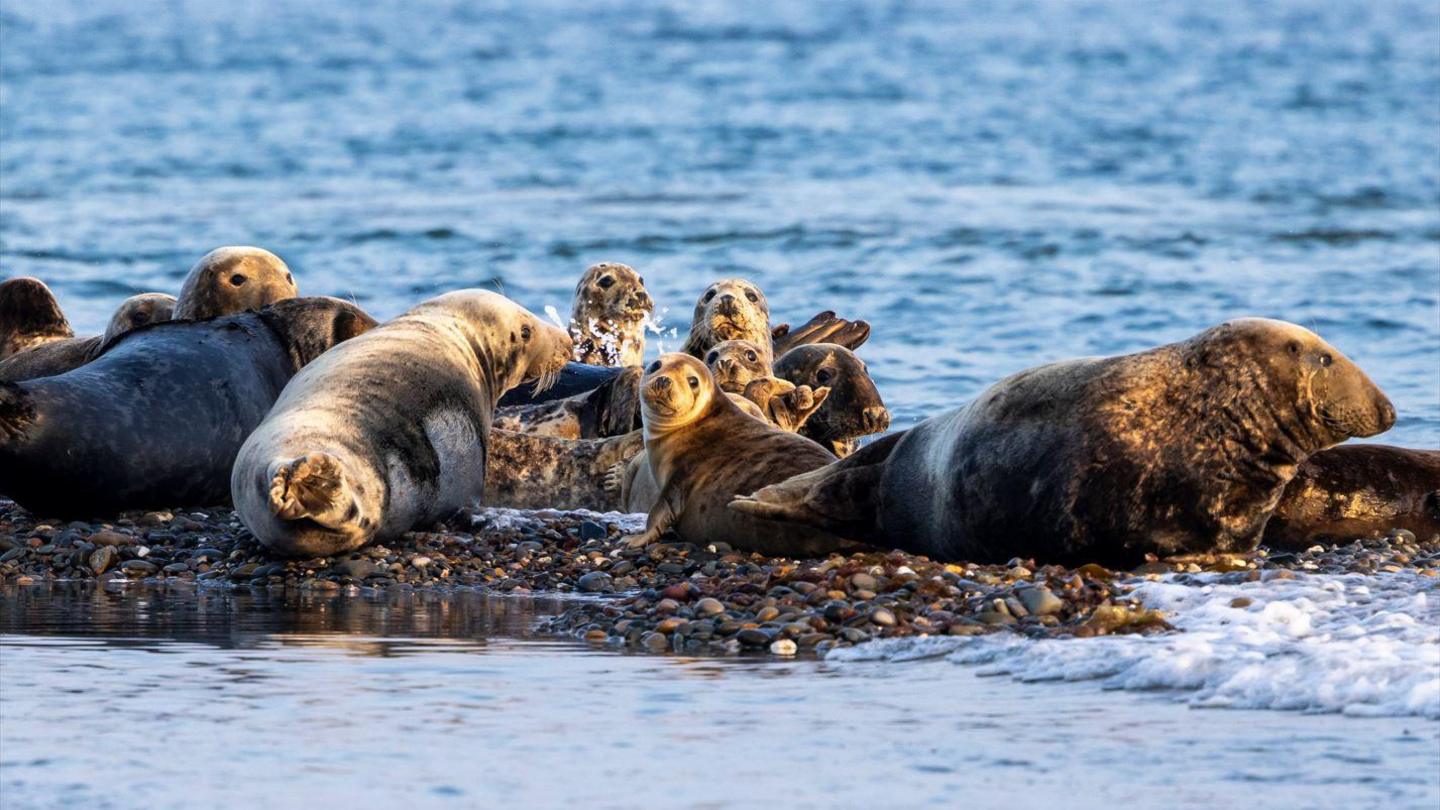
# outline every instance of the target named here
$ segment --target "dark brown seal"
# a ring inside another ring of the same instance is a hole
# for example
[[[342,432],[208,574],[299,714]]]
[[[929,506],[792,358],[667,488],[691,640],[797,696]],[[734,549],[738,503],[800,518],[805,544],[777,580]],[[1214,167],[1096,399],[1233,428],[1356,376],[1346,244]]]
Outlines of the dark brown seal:
[[[820,555],[849,546],[841,539],[823,531],[774,523],[724,508],[736,495],[833,462],[835,457],[815,443],[744,414],[720,388],[700,361],[683,353],[666,354],[649,367],[641,388],[646,455],[660,493],[649,513],[645,532],[630,539],[633,545],[649,544],[671,529],[685,541],[703,546],[720,540],[738,548],[774,555]]]
[[[863,361],[848,348],[831,342],[799,346],[785,353],[775,363],[775,375],[799,386],[828,387],[830,392],[823,405],[808,418],[800,429],[801,434],[821,444],[842,458],[852,453],[859,438],[887,430],[890,424],[890,415]]]
[[[260,422],[294,372],[331,347],[373,326],[375,321],[350,303],[328,298],[304,298],[282,302],[260,311],[200,322],[170,321],[144,326],[124,334],[89,363],[64,374],[18,383],[0,383],[0,491],[30,510],[46,516],[100,516],[124,510],[224,503],[229,497],[231,467],[242,442]]]
[[[127,298],[115,312],[102,335],[87,337],[70,337],[43,343],[0,360],[0,381],[16,382],[65,373],[90,361],[122,335],[134,329],[151,323],[170,320],[176,298],[162,293],[146,293]]]
[[[1025,371],[1000,381],[963,407],[877,441],[830,467],[766,488],[730,505],[744,514],[820,527],[847,537],[951,560],[1002,561],[1018,555],[1051,562],[1135,563],[1149,554],[1253,549],[1284,488],[1306,457],[1349,437],[1375,435],[1394,424],[1394,408],[1361,370],[1319,337],[1298,325],[1248,318],[1223,324],[1182,342],[1130,355],[1067,361]]]
[[[492,428],[564,439],[595,439],[622,435],[640,428],[638,388],[643,371],[639,366],[626,367],[618,374],[592,391],[563,399],[524,405],[501,406],[497,408]]]
[[[73,332],[54,295],[44,283],[32,277],[17,277],[0,282],[0,360],[20,352],[50,342],[72,337]]]
[[[298,293],[291,271],[278,256],[262,248],[245,246],[228,246],[215,249],[201,258],[192,268],[183,281],[174,313],[176,319],[201,320],[260,308],[280,300],[296,297]]]
[[[1382,536],[1396,529],[1408,530],[1423,541],[1440,535],[1440,451],[1403,448],[1376,444],[1347,444],[1315,453],[1302,463],[1295,477],[1289,482],[1263,534],[1263,543],[1274,548],[1303,549],[1318,543],[1343,543]]]
[[[604,366],[638,366],[642,365],[645,344],[644,327],[653,310],[654,302],[645,288],[644,279],[629,265],[611,262],[602,262],[589,267],[580,279],[575,290],[570,327],[571,336],[575,343],[573,359],[582,363]]]

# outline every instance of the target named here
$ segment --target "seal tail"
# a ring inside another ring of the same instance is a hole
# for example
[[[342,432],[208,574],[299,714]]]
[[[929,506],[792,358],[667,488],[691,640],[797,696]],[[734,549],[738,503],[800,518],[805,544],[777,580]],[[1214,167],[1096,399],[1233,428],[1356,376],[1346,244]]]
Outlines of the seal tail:
[[[11,382],[0,381],[0,439],[7,443],[21,436],[35,420],[36,412],[30,393],[19,385]]]
[[[278,463],[272,469],[269,505],[274,514],[281,519],[290,521],[308,519],[327,528],[339,530],[358,515],[358,507],[346,486],[343,469],[338,459],[325,453],[310,453],[305,456]]]

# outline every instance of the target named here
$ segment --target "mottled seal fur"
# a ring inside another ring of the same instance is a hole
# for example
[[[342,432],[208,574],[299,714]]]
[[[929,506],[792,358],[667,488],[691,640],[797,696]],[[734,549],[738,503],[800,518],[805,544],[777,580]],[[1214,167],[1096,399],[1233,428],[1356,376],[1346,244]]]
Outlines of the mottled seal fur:
[[[310,556],[336,554],[433,523],[479,501],[484,486],[488,439],[495,404],[505,391],[528,379],[553,379],[571,356],[571,338],[499,294],[480,290],[461,290],[436,297],[324,355],[297,374],[241,449],[234,466],[230,487],[238,516],[262,544],[279,553]]]
[[[1393,425],[1395,409],[1361,370],[1318,336],[1292,323],[1247,318],[1220,325],[1185,341],[1130,355],[1074,360],[1027,370],[998,382],[965,406],[868,445],[841,462],[738,499],[730,507],[744,514],[824,528],[843,536],[949,560],[1002,561],[1018,555],[1051,562],[1133,564],[1147,554],[1245,550],[1255,546],[1287,483],[1307,456],[1350,437],[1374,435]]]
[[[1440,450],[1421,450],[1374,444],[1348,444],[1317,452],[1301,464],[1294,478],[1289,482],[1263,534],[1263,543],[1274,548],[1303,549],[1318,543],[1343,543],[1382,536],[1395,529],[1406,529],[1423,541],[1440,535]]]
[[[645,344],[644,325],[653,310],[654,302],[645,288],[644,279],[629,265],[604,261],[589,267],[576,286],[571,314],[570,333],[575,345],[573,359],[583,363],[602,366],[638,366],[642,365]]]
[[[848,544],[832,534],[804,527],[779,524],[724,508],[737,495],[831,463],[835,457],[812,441],[745,415],[720,388],[700,361],[683,353],[666,354],[648,368],[642,387],[645,452],[660,492],[649,513],[645,532],[629,539],[633,546],[654,542],[671,529],[683,540],[703,546],[712,542],[726,542],[734,547],[774,555],[814,556],[845,548]]]
[[[492,428],[522,433],[566,439],[594,439],[621,435],[638,429],[640,425],[638,387],[643,371],[639,366],[630,366],[592,391],[563,399],[526,405],[504,406],[497,408]]]
[[[30,277],[17,277],[0,282],[0,360],[20,352],[50,342],[72,337],[73,332],[55,296],[41,280]]]
[[[588,509],[596,511],[612,511],[618,508],[618,499],[607,478],[615,468],[640,455],[644,448],[643,434],[638,430],[611,438],[574,440],[520,433],[491,428],[485,474],[485,500],[487,505],[520,508]]]
[[[748,340],[763,352],[763,365],[768,368],[773,362],[773,341],[769,319],[768,301],[756,285],[744,279],[733,278],[718,281],[708,286],[696,303],[688,338],[681,351],[702,360],[712,348],[722,342],[732,340]]]
[[[48,516],[96,516],[132,509],[224,503],[229,495],[230,469],[243,440],[262,419],[294,372],[334,345],[370,328],[375,322],[354,305],[328,297],[284,300],[261,311],[200,322],[171,321],[142,326],[121,336],[92,362],[64,374],[18,383],[0,383],[0,491],[33,512]]]
[[[183,281],[174,313],[176,319],[200,320],[259,308],[278,301],[296,297],[298,293],[291,271],[278,256],[262,248],[246,246],[227,246],[210,251],[194,265]]]
[[[765,360],[765,350],[750,340],[726,340],[712,346],[703,359],[722,391],[729,393],[743,394],[747,385],[754,380],[772,375],[773,369]]]
[[[820,343],[794,347],[776,360],[773,374],[798,386],[808,386],[813,389],[829,388],[829,397],[804,423],[798,432],[826,447],[842,459],[852,453],[859,438],[888,430],[890,423],[890,415],[863,361],[846,347],[831,343]]]
[[[65,373],[90,361],[111,343],[127,332],[150,323],[170,320],[176,298],[162,293],[146,293],[127,298],[115,312],[102,335],[87,337],[70,337],[43,343],[0,360],[0,381],[16,382]]]

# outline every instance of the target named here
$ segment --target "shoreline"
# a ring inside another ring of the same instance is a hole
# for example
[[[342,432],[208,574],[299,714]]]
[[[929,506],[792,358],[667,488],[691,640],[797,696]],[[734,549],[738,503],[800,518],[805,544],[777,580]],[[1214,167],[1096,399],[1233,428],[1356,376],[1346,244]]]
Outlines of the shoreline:
[[[1183,584],[1189,574],[1204,574],[1207,584],[1293,579],[1311,574],[1412,572],[1440,579],[1440,542],[1415,540],[1402,534],[1306,552],[1254,551],[1241,554],[1195,555],[1151,562],[1126,573],[1091,564],[1070,568],[1014,559],[1005,565],[947,564],[893,550],[798,561],[741,553],[719,544],[704,548],[677,542],[629,550],[619,538],[643,524],[644,515],[480,509],[438,528],[332,558],[277,558],[260,546],[227,507],[135,513],[104,522],[38,520],[11,502],[0,500],[0,581],[11,586],[60,581],[133,582],[342,594],[474,589],[493,593],[588,597],[539,622],[536,632],[647,652],[816,654],[875,640],[923,636],[970,636],[1008,631],[1036,639],[1175,631],[1162,612],[1144,607],[1131,593],[1167,573]]]

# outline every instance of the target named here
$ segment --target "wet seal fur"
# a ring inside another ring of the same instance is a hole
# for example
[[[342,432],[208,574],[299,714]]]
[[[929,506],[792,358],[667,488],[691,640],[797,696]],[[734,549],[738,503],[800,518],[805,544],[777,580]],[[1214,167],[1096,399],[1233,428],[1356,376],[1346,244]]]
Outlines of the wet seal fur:
[[[610,438],[573,440],[519,433],[491,428],[485,474],[485,498],[487,505],[526,509],[586,509],[603,512],[617,509],[616,496],[607,479],[613,469],[642,454],[644,449],[643,433],[639,430]]]
[[[1263,543],[1274,548],[1303,549],[1319,543],[1344,543],[1383,536],[1397,529],[1407,530],[1423,541],[1440,535],[1440,450],[1421,450],[1374,444],[1347,444],[1315,453],[1302,463],[1295,477],[1289,482],[1263,534]]]
[[[1228,322],[1181,342],[1130,355],[1072,360],[1025,371],[998,382],[965,406],[869,444],[841,462],[738,499],[729,507],[744,514],[823,528],[843,536],[949,560],[992,562],[1022,555],[1050,563],[1135,564],[1146,554],[1247,550],[1255,546],[1287,483],[1307,456],[1350,437],[1374,435],[1393,425],[1395,409],[1363,372],[1318,336],[1294,324],[1260,319]]]
[[[834,343],[817,343],[795,347],[776,360],[774,374],[798,386],[808,386],[814,389],[829,387],[829,397],[802,425],[798,432],[830,450],[841,459],[852,453],[859,438],[888,430],[891,417],[863,361],[848,348]]]
[[[90,361],[122,335],[136,328],[152,323],[171,320],[176,298],[162,293],[145,293],[127,298],[113,315],[102,335],[82,338],[73,337],[50,341],[17,353],[0,361],[0,381],[16,382],[65,373]]]
[[[0,383],[0,491],[33,512],[47,516],[100,516],[124,510],[224,503],[228,499],[231,466],[240,447],[296,371],[332,346],[374,326],[374,320],[350,303],[327,297],[287,300],[260,311],[200,322],[168,321],[140,327],[121,336],[93,361],[65,374],[18,383]]]
[[[499,294],[480,290],[461,290],[436,297],[330,352],[297,374],[241,449],[234,466],[231,487],[237,515],[262,544],[281,554],[313,556],[337,554],[438,521],[478,501],[483,491],[488,441],[495,404],[505,391],[528,379],[553,380],[572,354],[570,337]]]
[[[73,332],[55,296],[43,282],[33,277],[17,277],[0,282],[0,360],[18,353],[51,342],[73,337]]]
[[[247,246],[226,246],[211,251],[201,258],[183,280],[173,318],[201,320],[260,308],[278,301],[296,297],[298,293],[291,271],[278,256],[262,248]]]
[[[643,370],[637,366],[623,368],[620,373],[592,391],[563,399],[526,405],[500,406],[496,411],[492,428],[521,433],[567,439],[595,439],[622,435],[640,428],[638,389]]]
[[[700,361],[683,353],[666,354],[648,368],[641,387],[646,456],[659,488],[659,496],[648,515],[646,531],[629,539],[632,546],[653,543],[671,529],[685,541],[703,546],[716,541],[770,555],[819,556],[850,545],[825,531],[773,523],[724,508],[736,495],[831,463],[835,457],[813,442],[745,415],[720,388]]]
[[[622,263],[602,262],[588,268],[576,286],[571,316],[570,333],[575,344],[573,358],[577,362],[602,366],[640,366],[643,362],[645,341],[644,324],[653,311],[654,302],[645,288],[644,279],[631,267]]]

